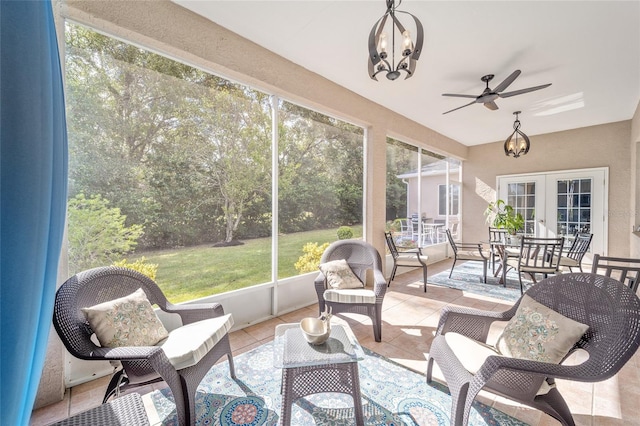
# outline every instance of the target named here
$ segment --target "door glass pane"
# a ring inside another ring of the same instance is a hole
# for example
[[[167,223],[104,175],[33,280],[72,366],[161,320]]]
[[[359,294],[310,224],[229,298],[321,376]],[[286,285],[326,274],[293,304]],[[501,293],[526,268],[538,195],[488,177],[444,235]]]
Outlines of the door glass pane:
[[[524,234],[535,234],[535,198],[536,182],[521,182],[521,183],[508,184],[507,203],[513,207],[514,207],[515,213],[521,214],[525,220],[524,229]]]
[[[590,224],[592,200],[591,197],[592,179],[557,180],[558,200],[557,218],[558,216],[557,232],[559,236],[573,235],[578,232],[586,232],[590,230]]]

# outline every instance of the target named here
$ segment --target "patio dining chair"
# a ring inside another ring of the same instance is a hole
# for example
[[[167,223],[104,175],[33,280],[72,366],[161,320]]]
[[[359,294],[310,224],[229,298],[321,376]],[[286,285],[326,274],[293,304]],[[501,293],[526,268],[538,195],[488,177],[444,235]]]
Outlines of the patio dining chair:
[[[594,234],[588,233],[578,233],[573,240],[572,244],[568,251],[562,254],[560,260],[560,266],[568,267],[571,272],[573,267],[578,267],[581,273],[583,271],[581,263],[585,255],[588,251]]]
[[[426,379],[432,382],[434,361],[440,367],[452,397],[451,426],[464,426],[468,424],[471,407],[479,392],[485,390],[545,412],[565,426],[574,426],[574,419],[555,382],[556,378],[590,383],[603,381],[614,376],[632,357],[640,345],[640,300],[628,287],[609,277],[584,273],[568,273],[554,276],[541,281],[526,292],[511,309],[504,312],[484,311],[454,306],[444,308],[430,349]],[[503,333],[494,343],[487,340],[491,326],[496,322],[507,322]],[[587,352],[586,360],[578,364],[564,362],[576,349]]]
[[[506,276],[507,268],[513,268],[518,272],[521,294],[524,294],[524,284],[521,276],[525,273],[530,276],[534,284],[536,283],[536,274],[542,274],[545,279],[550,274],[558,274],[560,254],[564,243],[564,237],[552,238],[542,238],[526,236],[521,237],[520,253],[518,257],[514,257],[508,256],[506,260],[506,266],[502,276]]]
[[[53,324],[65,347],[73,356],[83,360],[118,361],[121,366],[114,373],[105,393],[103,403],[126,388],[164,380],[172,392],[176,406],[178,424],[182,426],[195,424],[195,405],[196,389],[205,375],[218,359],[226,354],[228,360],[231,378],[235,378],[233,359],[228,336],[233,320],[230,314],[225,315],[222,306],[218,303],[183,305],[178,306],[170,304],[155,282],[141,273],[125,268],[109,266],[96,268],[81,272],[68,279],[58,290],[55,297]],[[183,325],[169,332],[162,327],[151,306],[156,304],[162,311],[179,315]],[[149,338],[152,334],[162,340],[154,344]],[[140,333],[136,331],[138,327],[142,329]],[[101,344],[94,343],[96,338]]]
[[[481,243],[474,243],[458,242],[454,241],[451,231],[447,228],[445,232],[450,245],[453,251],[454,259],[449,276],[450,279],[457,261],[478,261],[483,263],[483,283],[487,283],[487,268],[488,256],[483,250]]]
[[[427,291],[427,265],[426,263],[428,256],[422,254],[421,248],[419,247],[408,249],[398,249],[394,241],[392,234],[388,232],[385,232],[385,238],[389,251],[392,256],[394,264],[387,284],[388,288],[395,277],[395,275],[398,267],[421,267],[423,270],[424,293]]]
[[[640,287],[640,259],[634,258],[606,257],[595,253],[592,266],[592,273],[601,274],[616,279],[630,287],[631,290],[635,295]]]
[[[320,265],[320,272],[314,282],[318,300],[320,315],[324,312],[326,308],[330,308],[333,315],[345,312],[362,314],[370,317],[372,321],[375,341],[381,342],[382,317],[382,304],[387,288],[387,282],[382,271],[382,263],[380,255],[374,246],[364,241],[352,239],[335,241],[326,249],[321,258]],[[372,286],[367,286],[367,273],[370,269],[372,273]]]

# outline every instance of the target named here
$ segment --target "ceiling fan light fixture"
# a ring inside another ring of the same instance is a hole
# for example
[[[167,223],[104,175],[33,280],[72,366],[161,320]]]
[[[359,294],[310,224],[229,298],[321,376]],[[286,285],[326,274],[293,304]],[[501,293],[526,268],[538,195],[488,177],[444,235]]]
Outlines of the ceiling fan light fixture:
[[[513,156],[515,159],[523,155],[527,154],[530,148],[530,140],[528,136],[523,132],[520,129],[521,124],[518,118],[518,116],[522,111],[517,111],[512,114],[516,115],[516,119],[513,125],[514,130],[512,134],[507,138],[504,144],[504,150],[506,156]]]
[[[400,70],[406,73],[405,79],[412,77],[415,71],[416,64],[421,52],[424,39],[424,32],[421,22],[413,15],[407,12],[397,10],[403,0],[385,0],[387,8],[386,12],[374,25],[369,36],[368,47],[369,51],[368,70],[370,78],[377,81],[377,74],[386,73],[386,77],[390,80],[396,80],[401,74]],[[416,35],[415,42],[411,37],[411,32],[401,23],[396,14],[407,14],[413,19],[416,29]],[[396,60],[396,35],[398,40],[398,50],[400,54]]]

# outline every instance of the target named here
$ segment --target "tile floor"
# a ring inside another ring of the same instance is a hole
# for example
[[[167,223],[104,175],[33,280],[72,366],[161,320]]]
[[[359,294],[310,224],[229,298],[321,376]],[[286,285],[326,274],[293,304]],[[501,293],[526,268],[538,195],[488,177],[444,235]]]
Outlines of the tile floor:
[[[429,285],[427,294],[423,293],[420,270],[415,270],[397,277],[386,294],[383,307],[383,320],[382,343],[374,342],[371,321],[364,316],[354,315],[342,316],[342,320],[348,322],[362,345],[423,374],[427,365],[426,359],[438,321],[441,308],[449,304],[499,311],[509,308],[509,302],[465,293],[461,291]],[[562,381],[558,381],[558,387],[567,400],[577,425],[591,426],[606,425],[640,425],[640,350],[629,362],[618,375],[609,380],[596,384]],[[34,411],[31,420],[31,426],[47,425],[100,404],[109,377],[79,385],[67,390],[63,401]],[[317,315],[317,306],[310,306],[235,332],[230,335],[233,352],[237,355],[272,340],[275,326],[281,323],[298,322],[304,317]],[[545,426],[559,424],[556,420],[536,410],[524,407],[488,393],[481,393],[481,400],[531,425]],[[429,276],[450,268],[452,261],[444,261],[429,266]],[[144,394],[164,386],[163,382],[134,390]],[[497,336],[500,330],[496,328],[490,336]]]

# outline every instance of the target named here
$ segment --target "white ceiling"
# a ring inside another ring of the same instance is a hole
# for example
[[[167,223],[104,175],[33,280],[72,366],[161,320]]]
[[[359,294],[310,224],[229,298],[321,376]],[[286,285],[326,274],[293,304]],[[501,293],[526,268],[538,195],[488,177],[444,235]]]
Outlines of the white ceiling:
[[[511,133],[515,110],[521,110],[522,130],[530,136],[569,129],[631,119],[640,101],[640,1],[432,1],[404,0],[399,9],[413,14],[422,22],[425,32],[425,44],[413,78],[390,81],[380,74],[378,83],[367,76],[367,39],[372,26],[386,11],[385,0],[317,1],[229,1],[173,0],[179,4],[280,55],[348,89],[466,145],[472,145],[503,140]],[[549,88],[513,97],[496,99],[499,109],[492,112],[479,103],[445,115],[441,113],[473,101],[465,98],[442,97],[442,93],[480,94],[486,85],[479,79],[486,74],[496,74],[489,87],[495,87],[516,69],[523,71],[506,92],[552,82]],[[406,15],[398,14],[400,20],[408,26]]]

